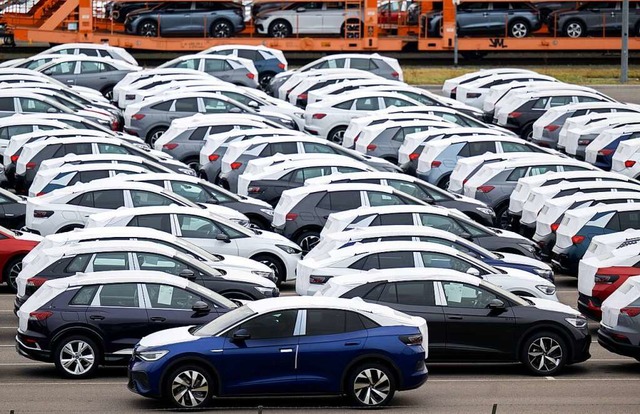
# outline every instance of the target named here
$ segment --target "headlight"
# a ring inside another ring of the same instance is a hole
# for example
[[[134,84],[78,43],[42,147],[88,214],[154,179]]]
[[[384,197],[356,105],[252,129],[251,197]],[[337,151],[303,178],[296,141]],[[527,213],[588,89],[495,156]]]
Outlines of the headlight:
[[[236,223],[245,227],[248,227],[250,223],[249,220],[237,218],[230,218],[230,221],[232,221]]]
[[[151,148],[146,144],[140,143],[135,143],[133,145],[145,151],[150,151]]]
[[[289,119],[280,119],[280,122],[285,125],[291,127],[295,126],[294,125],[293,121]]]
[[[179,168],[178,171],[183,174],[187,175],[196,176],[196,175],[195,171],[189,168]]]
[[[272,280],[275,278],[275,275],[273,271],[259,271],[255,270],[250,272],[253,274],[262,277]]]
[[[277,247],[289,254],[296,254],[301,253],[301,250],[299,249],[294,248],[290,246],[276,244]]]
[[[274,214],[274,210],[272,209],[263,208],[265,209],[260,209],[260,211],[270,216],[273,216]]]
[[[254,288],[263,295],[266,296],[273,297],[278,296],[274,294],[274,288],[263,287],[255,286]]]
[[[545,285],[536,285],[536,288],[540,291],[546,295],[552,295],[556,292],[556,288],[555,286]]]
[[[493,209],[489,208],[481,207],[477,207],[476,209],[484,214],[491,215],[495,215],[495,213]]]
[[[534,253],[536,250],[534,246],[530,244],[520,243],[518,243],[519,245],[528,251],[532,253]]]
[[[565,318],[565,322],[566,321],[570,324],[576,328],[581,329],[586,329],[587,327],[587,321],[585,317],[581,316],[576,316],[578,317],[573,317]]]
[[[157,351],[145,351],[137,353],[138,356],[143,360],[147,362],[151,362],[159,360],[161,358],[166,355],[169,351],[167,350],[161,350]]]
[[[552,270],[542,269],[535,268],[534,270],[533,268],[533,272],[539,276],[544,277],[542,278],[548,279],[552,278],[553,274],[553,272]]]
[[[299,118],[304,119],[304,113],[302,112],[296,112],[295,111],[294,116],[297,116]]]

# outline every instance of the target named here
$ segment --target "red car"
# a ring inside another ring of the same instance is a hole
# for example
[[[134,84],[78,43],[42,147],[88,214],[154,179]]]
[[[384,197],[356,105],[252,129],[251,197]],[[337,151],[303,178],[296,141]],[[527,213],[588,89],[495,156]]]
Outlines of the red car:
[[[17,292],[17,288],[15,280],[22,268],[22,258],[27,254],[42,240],[41,236],[28,233],[15,233],[5,228],[0,227],[0,269],[2,270],[0,282],[6,283],[13,292]]]
[[[591,317],[596,320],[600,320],[602,315],[601,306],[603,301],[609,297],[614,292],[630,277],[640,275],[640,268],[632,266],[613,266],[607,267],[599,268],[595,276],[595,284],[592,289],[592,295],[588,296],[579,292],[578,304],[578,308],[582,313]]]

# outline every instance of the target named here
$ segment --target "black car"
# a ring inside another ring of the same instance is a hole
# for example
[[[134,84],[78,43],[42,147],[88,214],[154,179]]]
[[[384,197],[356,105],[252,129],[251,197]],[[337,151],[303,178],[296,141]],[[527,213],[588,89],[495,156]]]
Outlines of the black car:
[[[453,277],[424,274],[389,277],[372,276],[373,280],[358,286],[341,295],[344,299],[360,297],[369,302],[385,305],[410,315],[424,317],[429,327],[429,362],[522,362],[532,374],[548,376],[556,374],[566,365],[582,362],[590,358],[589,349],[591,340],[586,318],[561,303],[557,307],[537,306],[533,299],[519,297],[496,286],[473,277],[460,274]]]
[[[225,37],[229,37],[244,30],[245,26],[244,19],[244,9],[241,3],[217,1],[206,2],[200,1],[184,2],[163,2],[151,9],[138,10],[128,13],[124,23],[126,33],[150,37],[163,36]]]
[[[10,229],[21,229],[25,224],[26,204],[24,199],[11,193],[3,189],[0,189],[0,226]]]
[[[457,8],[456,20],[458,29],[458,35],[468,36],[506,35],[510,37],[521,38],[529,36],[541,27],[542,23],[540,19],[538,10],[530,3],[526,2],[463,2]],[[426,26],[428,37],[442,37],[442,11],[436,11],[426,14]]]
[[[129,13],[135,11],[143,9],[148,9],[156,6],[162,2],[157,1],[137,2],[127,2],[115,1],[108,3],[105,7],[106,15],[112,18],[114,22],[123,23]]]
[[[205,324],[237,306],[233,302],[207,289],[181,278],[156,272],[126,271],[95,274],[84,274],[48,282],[51,289],[42,289],[35,301],[26,302],[18,312],[19,327],[16,339],[16,350],[21,356],[40,361],[54,363],[59,373],[66,378],[81,379],[93,376],[100,365],[125,365],[131,358],[133,349],[142,337],[158,331],[181,326]]]

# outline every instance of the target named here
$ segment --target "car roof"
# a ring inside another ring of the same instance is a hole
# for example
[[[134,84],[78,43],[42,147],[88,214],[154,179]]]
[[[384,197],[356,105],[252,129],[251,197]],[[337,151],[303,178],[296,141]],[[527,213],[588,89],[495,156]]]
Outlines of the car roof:
[[[485,168],[497,169],[514,168],[524,166],[529,166],[534,163],[551,164],[581,165],[591,167],[595,170],[597,169],[591,165],[585,162],[569,158],[565,158],[550,154],[535,153],[528,157],[522,158],[519,157],[491,164],[487,164]]]
[[[402,225],[382,225],[384,226],[361,227],[357,227],[347,231],[332,233],[325,237],[337,241],[347,241],[357,239],[379,237],[396,236],[400,235],[405,236],[430,236],[449,239],[447,240],[458,240],[459,237],[450,232],[426,226]]]
[[[321,192],[326,191],[326,192],[347,191],[376,191],[388,193],[399,192],[391,187],[377,184],[349,183],[336,183],[334,184],[325,184],[306,186],[286,190],[289,197],[295,198],[304,196],[311,193]]]
[[[57,244],[62,243],[69,243],[73,241],[98,239],[116,237],[128,237],[132,238],[139,237],[159,239],[172,239],[176,238],[172,234],[151,228],[139,227],[103,227],[99,228],[86,228],[77,229],[67,232],[52,234],[45,237],[45,239]]]
[[[460,217],[469,218],[459,211],[437,206],[425,205],[389,205],[391,206],[362,207],[355,209],[332,213],[331,216],[340,221],[345,220],[352,219],[358,216],[365,215],[381,214],[404,213],[433,213],[443,215],[454,215]]]
[[[565,217],[569,217],[571,216],[581,218],[588,218],[598,213],[608,212],[611,211],[616,212],[627,211],[640,210],[640,203],[632,203],[620,202],[622,203],[606,204],[600,204],[595,206],[579,209],[568,210],[565,214]]]
[[[232,124],[237,125],[235,124],[241,121],[250,121],[256,123],[263,123],[264,118],[259,115],[253,114],[236,114],[232,113],[224,114],[224,118],[219,115],[221,114],[208,114],[198,113],[194,115],[182,118],[177,118],[171,122],[171,127],[188,128],[205,125]],[[240,133],[244,130],[233,130],[232,132]]]
[[[69,245],[57,245],[49,248],[45,248],[40,254],[57,257],[60,256],[76,256],[80,254],[123,251],[127,252],[138,251],[167,255],[172,256],[179,254],[177,250],[166,245],[150,241],[132,240],[98,240]]]
[[[162,187],[153,184],[133,182],[129,182],[118,180],[114,180],[113,177],[109,177],[85,183],[77,183],[71,186],[63,187],[55,190],[50,193],[37,198],[36,200],[47,200],[50,198],[56,199],[67,195],[80,193],[89,191],[102,190],[122,189],[123,190],[144,190],[156,193],[171,193]]]
[[[47,280],[47,284],[62,288],[98,284],[133,283],[153,283],[166,284],[181,288],[186,288],[189,284],[187,279],[162,272],[157,271],[137,270],[120,270],[118,271],[92,272],[90,273],[78,273],[71,277]]]
[[[371,172],[359,172],[335,174],[320,177],[316,177],[310,180],[315,180],[316,183],[329,184],[335,181],[347,179],[351,180],[372,179],[396,179],[411,182],[415,182],[420,179],[403,173],[382,171],[373,171]],[[305,181],[305,184],[310,181],[309,180]]]
[[[496,135],[492,134],[484,135],[480,134],[480,135],[460,137],[454,137],[446,138],[439,140],[425,143],[426,146],[435,147],[449,146],[453,144],[471,142],[480,142],[489,140],[491,141],[508,142],[532,145],[524,140],[520,138],[503,135]]]
[[[461,252],[451,247],[442,244],[418,241],[382,241],[374,243],[359,243],[331,251],[327,256],[315,260],[320,261],[330,258],[335,260],[343,258],[354,257],[367,254],[394,251],[425,251],[443,253],[458,256]]]
[[[331,279],[329,283],[344,286],[358,286],[370,283],[386,281],[391,282],[434,280],[451,281],[465,283],[474,286],[479,286],[481,282],[480,278],[451,269],[431,268],[404,268],[400,269],[374,269],[354,275],[338,276]]]
[[[359,161],[343,155],[335,154],[293,154],[289,155],[277,154],[273,156],[252,159],[248,163],[255,167],[260,166],[264,170],[251,172],[259,174],[263,172],[274,172],[280,170],[285,171],[299,168],[303,168],[325,166],[327,167],[336,166],[360,167],[370,169],[370,167]]]
[[[325,139],[314,137],[306,134],[301,131],[299,134],[283,136],[269,137],[259,137],[248,140],[238,141],[229,144],[229,146],[243,147],[245,146],[247,147],[260,144],[278,142],[276,143],[285,142],[297,142],[302,141],[319,143],[326,144],[330,144],[330,142]],[[238,135],[243,135],[244,131],[237,130]]]

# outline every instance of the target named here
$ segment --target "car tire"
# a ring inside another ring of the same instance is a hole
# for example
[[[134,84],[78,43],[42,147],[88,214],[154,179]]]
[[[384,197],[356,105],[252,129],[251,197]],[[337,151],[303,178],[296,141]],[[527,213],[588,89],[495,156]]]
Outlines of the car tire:
[[[334,143],[341,145],[343,141],[344,134],[347,128],[347,127],[343,126],[339,126],[332,129],[327,136],[327,140]]]
[[[441,178],[438,183],[437,186],[442,189],[447,190],[448,190],[449,185],[450,181],[450,174],[447,174],[447,175]]]
[[[210,36],[216,38],[227,38],[231,37],[234,31],[233,25],[227,20],[221,19],[223,20],[218,20],[212,23],[210,30]]]
[[[113,90],[115,85],[107,85],[109,86],[105,86],[101,91],[102,95],[111,102],[112,102],[113,98]]]
[[[530,28],[528,23],[522,20],[517,20],[509,23],[508,34],[509,36],[515,38],[524,38],[530,35]]]
[[[292,28],[290,23],[285,20],[280,19],[271,23],[269,27],[268,32],[271,37],[282,38],[291,36],[292,32]]]
[[[197,173],[200,171],[201,166],[198,158],[188,158],[182,162]]]
[[[251,224],[252,224],[257,227],[261,230],[269,231],[272,225],[263,218],[257,215],[249,215],[248,217]]]
[[[17,293],[17,283],[16,279],[18,275],[22,269],[22,264],[23,256],[12,258],[6,265],[3,272],[3,281],[7,283],[7,285],[12,293]]]
[[[307,253],[320,242],[320,233],[315,230],[305,230],[297,237],[295,242],[302,248],[303,253]]]
[[[531,142],[533,138],[533,124],[528,124],[522,129],[521,138],[529,142]]]
[[[190,364],[175,369],[168,375],[166,381],[164,389],[166,399],[176,408],[187,409],[194,409],[201,408],[209,404],[213,396],[214,384],[213,378],[209,372],[201,366]]]
[[[552,376],[556,374],[565,366],[568,355],[568,349],[565,340],[556,333],[547,331],[542,331],[535,333],[529,337],[524,342],[521,356],[522,362],[532,374],[542,376]]]
[[[373,408],[386,406],[391,400],[396,390],[395,379],[389,368],[384,365],[374,362],[360,364],[352,370],[348,378],[346,390],[348,396],[354,404],[360,407]]]
[[[586,26],[581,22],[577,20],[571,20],[564,25],[563,32],[564,36],[572,38],[577,38],[582,37],[586,35]]]
[[[139,24],[137,31],[137,35],[148,37],[158,37],[158,24],[151,20],[145,20]]]
[[[273,255],[269,254],[259,254],[250,258],[266,265],[273,270],[277,280],[275,285],[280,286],[286,279],[286,269],[284,263],[280,259]]]
[[[265,72],[259,75],[259,84],[261,89],[265,91],[266,91],[267,88],[269,84],[275,75],[275,73],[273,72]]]
[[[508,208],[508,203],[504,203],[494,209],[496,216],[496,227],[503,229],[507,229],[509,225]]]
[[[155,142],[159,138],[160,138],[162,134],[164,134],[168,128],[164,127],[158,127],[153,129],[147,134],[146,139],[146,143],[149,144],[153,149],[153,146]]]
[[[73,335],[61,339],[56,345],[53,357],[56,368],[63,377],[75,379],[83,379],[92,377],[96,372],[101,361],[101,352],[96,343],[89,337],[82,335]]]

